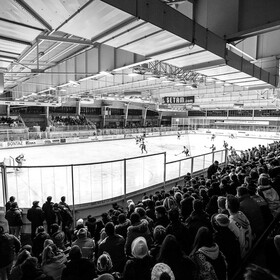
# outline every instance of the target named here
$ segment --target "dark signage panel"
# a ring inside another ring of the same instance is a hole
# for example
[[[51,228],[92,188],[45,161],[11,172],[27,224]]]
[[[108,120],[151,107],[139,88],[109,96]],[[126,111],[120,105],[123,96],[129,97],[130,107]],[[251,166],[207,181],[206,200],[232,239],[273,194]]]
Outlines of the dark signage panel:
[[[194,96],[185,96],[181,97],[163,97],[163,104],[181,104],[194,103]]]

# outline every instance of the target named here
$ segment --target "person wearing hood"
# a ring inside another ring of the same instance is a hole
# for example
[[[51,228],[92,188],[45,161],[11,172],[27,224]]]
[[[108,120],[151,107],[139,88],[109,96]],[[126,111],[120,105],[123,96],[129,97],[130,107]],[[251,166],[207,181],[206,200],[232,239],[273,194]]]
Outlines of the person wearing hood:
[[[191,257],[197,265],[198,269],[199,279],[216,280],[224,280],[228,279],[227,274],[227,263],[224,255],[220,250],[218,245],[213,241],[213,236],[211,231],[206,227],[201,227],[198,231],[196,235],[192,252],[190,255]]]
[[[130,217],[131,222],[131,226],[128,227],[126,240],[125,247],[126,256],[130,256],[131,254],[131,245],[134,239],[140,236],[144,237],[145,238],[149,248],[150,248],[152,244],[152,240],[151,233],[148,226],[148,222],[144,219],[140,221],[140,215],[137,213],[132,213]]]
[[[238,238],[240,247],[241,254],[241,258],[244,258],[247,253],[248,253],[252,246],[253,238],[252,231],[249,220],[248,219],[243,212],[239,211],[240,204],[238,198],[232,195],[227,195],[226,202],[226,208],[229,212],[230,216],[229,217],[230,222],[229,224],[229,228],[235,235]]]
[[[48,280],[52,280],[54,279],[50,276],[47,276],[39,267],[37,258],[33,257],[28,257],[22,265],[21,267],[22,271],[22,280],[36,280],[41,279]]]
[[[95,248],[95,242],[93,239],[88,237],[86,228],[80,228],[77,234],[78,239],[73,242],[73,245],[77,245],[81,249],[83,257],[89,259],[93,259]]]
[[[15,236],[19,239],[20,239],[22,225],[23,225],[22,215],[22,211],[18,208],[18,206],[17,202],[13,202],[11,205],[10,209],[6,212],[5,217],[5,218],[8,222],[9,228],[9,233],[14,235]]]
[[[153,267],[154,263],[153,259],[149,254],[147,243],[145,238],[140,236],[134,239],[131,245],[131,250],[132,258],[127,261],[124,268],[123,276],[123,280],[150,280],[151,278],[151,271]]]
[[[214,231],[213,235],[213,239],[215,243],[219,246],[219,248],[223,253],[226,259],[228,266],[228,275],[230,279],[236,272],[238,267],[239,267],[241,262],[241,258],[239,242],[237,238],[234,234],[229,228],[229,219],[227,215],[219,213],[220,214],[214,214],[211,219],[211,223]]]
[[[43,251],[44,247],[44,243],[46,239],[50,239],[50,235],[46,232],[43,226],[39,226],[36,231],[37,231],[37,233],[33,241],[32,251],[34,256],[39,260],[40,258],[40,256]]]
[[[279,195],[276,190],[272,187],[271,182],[271,180],[268,174],[263,173],[261,174],[260,175],[258,181],[258,186],[257,190],[258,194],[264,198],[267,202],[270,209],[274,217],[275,216],[276,216],[280,210],[280,199]]]
[[[51,276],[55,280],[60,280],[61,278],[62,272],[63,270],[66,266],[67,259],[64,253],[59,250],[55,244],[51,244],[44,248],[42,255],[42,261],[41,266],[43,271],[47,276]]]
[[[120,213],[122,214],[119,214],[118,219],[119,224],[115,226],[115,230],[116,234],[117,234],[122,235],[125,240],[127,236],[127,230],[130,225],[131,225],[131,221],[128,219],[126,217],[124,213]]]
[[[55,223],[51,227],[51,238],[56,246],[60,249],[64,251],[66,249],[65,244],[65,236],[64,232],[59,229],[59,225]]]

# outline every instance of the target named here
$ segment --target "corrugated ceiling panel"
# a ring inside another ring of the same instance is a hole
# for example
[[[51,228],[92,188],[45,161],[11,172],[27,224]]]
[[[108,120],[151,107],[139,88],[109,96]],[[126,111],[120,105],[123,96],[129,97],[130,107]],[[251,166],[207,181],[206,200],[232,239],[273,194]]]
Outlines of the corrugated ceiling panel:
[[[226,65],[227,66],[221,66],[215,67],[211,69],[201,70],[195,71],[202,74],[203,74],[207,76],[211,76],[227,74],[232,73],[236,73],[237,70],[236,69]]]
[[[117,28],[117,30],[110,30],[110,28],[106,29],[105,33],[100,35],[100,38],[96,41],[102,43],[106,43],[114,37],[116,37],[123,33],[128,31],[129,30],[133,30],[138,26],[143,24],[145,22],[139,19],[135,19],[132,21],[128,20],[129,21],[131,22],[127,23],[126,24],[127,20],[127,19],[121,22],[125,26]],[[94,38],[95,37],[91,38],[94,39]],[[132,16],[131,18],[133,18]],[[145,24],[147,24],[146,22]]]
[[[263,81],[259,80],[255,80],[251,82],[239,83],[237,83],[237,85],[242,86],[256,86],[268,84]]]
[[[130,44],[126,46],[122,47],[122,49],[136,53],[146,56],[149,52],[150,53],[163,50],[167,48],[171,48],[182,44],[186,42],[186,41],[177,36],[165,31],[164,31],[152,36]]]
[[[157,55],[153,55],[153,53],[147,54],[148,57],[151,57],[155,59],[161,60],[163,59],[175,57],[187,54],[190,54],[203,50],[203,49],[196,45],[190,46],[192,47],[185,46],[181,48],[166,52],[163,54]],[[186,45],[189,43],[187,42],[182,45]],[[163,49],[166,50],[168,49]]]
[[[176,66],[181,67],[189,66],[201,63],[213,61],[215,61],[220,58],[219,57],[206,51],[195,54],[187,55],[185,56],[165,61],[166,62]]]
[[[97,0],[94,1],[83,10],[79,13],[71,20],[64,25],[62,27],[60,30],[70,34],[73,34],[77,36],[89,39],[96,36],[112,27],[121,22],[131,17],[130,15],[114,8]]]
[[[26,24],[32,26],[39,28],[45,29],[46,28],[31,15],[19,5],[14,1],[4,1],[6,0],[2,1],[1,2],[0,17],[13,21]],[[43,1],[39,1],[37,2],[41,2]]]
[[[216,77],[222,80],[229,79],[237,79],[246,78],[250,78],[252,77],[244,73],[240,72],[234,72],[232,73],[231,73],[223,75],[211,75],[211,77]]]
[[[7,37],[9,38],[13,38],[18,40],[22,40],[28,42],[32,42],[41,32],[40,30],[32,29],[27,27],[9,23],[7,22],[2,22],[1,20],[0,28],[0,32],[1,36]]]
[[[106,44],[117,47],[121,46],[143,37],[148,36],[153,33],[161,30],[161,29],[157,27],[150,24],[144,24],[130,32],[127,32],[123,34],[122,35],[108,41],[106,41]],[[151,39],[153,38],[151,37],[150,37]]]
[[[252,81],[257,81],[259,80],[253,77],[249,77],[251,78],[237,79],[227,80],[231,83],[244,83]]]
[[[48,1],[42,0],[25,0],[26,3],[30,6],[46,21],[51,25],[53,29],[57,28],[60,25],[85,4],[89,0],[73,0],[69,1],[47,0]]]
[[[1,50],[6,51],[17,53],[22,53],[25,49],[28,46],[26,45],[12,42],[0,39],[0,42]]]

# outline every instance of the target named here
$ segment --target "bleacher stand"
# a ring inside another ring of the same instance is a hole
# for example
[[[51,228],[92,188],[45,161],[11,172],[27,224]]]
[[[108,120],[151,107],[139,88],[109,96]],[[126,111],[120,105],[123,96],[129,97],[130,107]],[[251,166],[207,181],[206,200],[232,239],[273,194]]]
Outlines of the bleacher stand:
[[[249,156],[236,157],[235,151],[229,165],[218,166],[208,179],[203,176],[193,177],[187,173],[182,184],[177,184],[169,191],[161,191],[150,195],[144,194],[142,200],[138,201],[129,200],[124,210],[116,204],[99,218],[93,218],[94,213],[88,217],[88,221],[80,218],[76,224],[76,228],[71,231],[73,243],[65,239],[64,229],[58,224],[53,225],[50,238],[44,233],[45,243],[45,248],[37,243],[36,238],[32,241],[35,250],[28,255],[18,254],[12,270],[17,269],[23,279],[36,279],[30,273],[44,274],[51,279],[71,280],[78,279],[122,279],[127,280],[174,279],[178,280],[215,279],[224,280],[233,276],[248,252],[243,235],[248,228],[252,238],[252,247],[267,227],[272,218],[278,215],[280,206],[279,193],[280,163],[279,165],[280,143],[275,142],[267,147],[258,146],[248,150]],[[279,232],[270,244],[270,248],[274,249],[274,256],[279,261],[280,237]],[[83,119],[68,116],[67,121],[58,117],[56,121],[71,124],[83,123]],[[254,206],[255,211],[264,224],[258,224],[253,213],[248,209],[249,204]],[[272,261],[269,269],[279,277],[280,273],[277,265],[272,266]],[[55,277],[50,264],[61,268]],[[59,266],[57,262],[63,258],[66,262]],[[4,244],[0,239],[0,253]],[[50,239],[54,240],[48,245],[46,241]],[[46,252],[55,252],[46,257]],[[37,234],[43,232],[40,228]],[[87,241],[85,244],[80,238]],[[52,245],[54,241],[57,246]],[[114,240],[118,241],[117,245]]]

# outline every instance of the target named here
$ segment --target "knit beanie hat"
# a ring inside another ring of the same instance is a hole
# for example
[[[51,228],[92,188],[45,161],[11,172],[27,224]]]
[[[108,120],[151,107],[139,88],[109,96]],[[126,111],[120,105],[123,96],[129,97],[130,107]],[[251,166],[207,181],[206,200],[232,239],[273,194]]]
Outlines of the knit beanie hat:
[[[80,238],[88,236],[87,235],[87,230],[84,228],[80,228],[77,233],[77,236]]]
[[[106,252],[105,252],[101,255],[100,256],[97,261],[97,270],[100,272],[109,272],[112,268],[113,267],[112,262],[110,255]]]
[[[148,255],[148,249],[146,239],[143,237],[136,237],[138,238],[134,239],[131,245],[131,248],[132,256],[136,258],[141,259]]]
[[[162,273],[167,273],[170,277],[171,280],[175,280],[175,278],[174,274],[171,269],[167,264],[163,263],[157,263],[153,268],[151,274],[151,280],[160,280],[161,278]]]
[[[166,235],[166,231],[165,227],[161,226],[163,225],[159,225],[155,227],[153,233],[154,240],[159,242],[162,243]]]
[[[84,222],[82,218],[81,218],[77,220],[76,225],[76,226],[83,225],[83,221]]]
[[[215,214],[217,215],[213,215],[212,220],[213,224],[219,227],[228,227],[229,223],[229,217],[228,219],[227,215],[223,214]]]
[[[108,273],[106,273],[101,275],[97,278],[95,279],[98,280],[115,280],[115,278],[113,277],[114,276]]]
[[[217,200],[219,210],[220,209],[226,209],[225,205],[226,199],[227,198],[223,196],[219,196]]]

